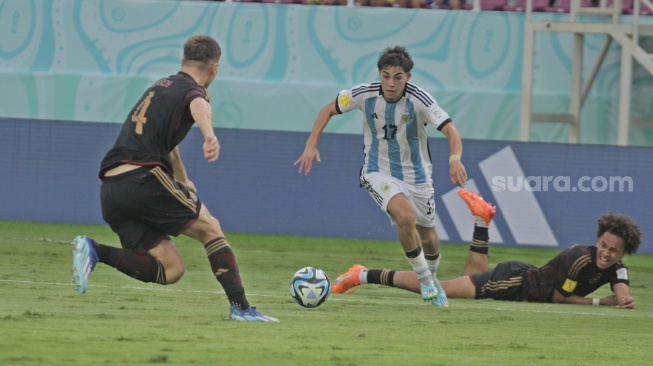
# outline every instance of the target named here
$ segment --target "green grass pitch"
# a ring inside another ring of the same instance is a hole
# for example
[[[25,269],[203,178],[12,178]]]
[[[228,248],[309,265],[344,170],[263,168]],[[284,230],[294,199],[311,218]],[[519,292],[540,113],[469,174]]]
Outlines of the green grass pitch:
[[[228,301],[211,272],[202,245],[182,236],[175,241],[187,265],[186,273],[179,283],[168,286],[140,283],[100,263],[94,270],[87,294],[79,295],[71,282],[71,240],[80,233],[112,245],[118,245],[117,237],[106,227],[0,221],[0,365],[384,365],[644,365],[650,363],[653,340],[653,255],[635,255],[624,258],[630,270],[632,294],[636,301],[636,310],[621,310],[605,307],[464,300],[450,299],[450,308],[442,309],[424,303],[417,294],[373,285],[362,286],[353,294],[333,295],[318,309],[305,309],[295,304],[288,294],[290,277],[302,266],[316,266],[325,270],[332,280],[356,262],[372,268],[410,269],[397,242],[228,233],[228,238],[236,255],[250,302],[264,312],[280,319],[280,323],[245,323],[228,321]],[[507,259],[518,259],[542,266],[557,250],[494,246],[490,250],[491,265]],[[442,245],[443,261],[438,275],[443,280],[460,275],[468,245]],[[609,294],[609,287],[596,291],[601,296]]]

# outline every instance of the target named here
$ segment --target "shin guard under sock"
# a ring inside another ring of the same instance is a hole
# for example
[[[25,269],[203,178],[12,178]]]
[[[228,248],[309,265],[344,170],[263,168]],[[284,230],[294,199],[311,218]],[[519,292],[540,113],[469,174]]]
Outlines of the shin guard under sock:
[[[146,283],[156,283],[166,285],[166,277],[165,270],[161,262],[149,254],[140,254],[129,249],[109,247],[96,244],[96,248],[101,262],[113,267],[119,271],[133,278]],[[101,250],[97,250],[98,246],[100,246]],[[104,253],[100,254],[102,250]]]
[[[151,283],[166,284],[166,279],[165,270],[160,262],[148,254],[139,254],[131,250],[122,248],[118,248],[94,242],[94,247],[98,255],[99,261],[110,266],[115,268],[119,271],[142,282]]]
[[[394,285],[394,278],[395,272],[394,270],[378,269],[371,269],[373,270],[368,270],[367,275],[367,283],[374,284],[379,284],[388,286],[393,287]]]
[[[237,305],[242,309],[246,309],[250,306],[246,298],[244,289],[233,251],[224,237],[219,237],[204,244],[211,267],[216,278],[222,286],[226,294],[231,305]]]
[[[489,236],[487,227],[482,227],[478,225],[475,225],[472,240],[470,244],[470,251],[483,254],[488,254],[489,250]]]

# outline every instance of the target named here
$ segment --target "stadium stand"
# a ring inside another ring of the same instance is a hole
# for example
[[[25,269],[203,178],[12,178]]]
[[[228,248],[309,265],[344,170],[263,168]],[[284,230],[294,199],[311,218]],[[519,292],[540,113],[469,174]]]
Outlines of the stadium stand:
[[[290,4],[297,4],[301,2],[298,0],[262,0],[263,3],[271,3]]]
[[[526,0],[517,0],[515,4],[509,4],[505,6],[504,10],[510,11],[521,12],[526,12]],[[546,7],[550,5],[549,0],[533,0],[532,5],[532,11],[537,12],[541,12],[545,11]]]
[[[650,6],[643,2],[641,2],[639,15],[653,15],[653,2]],[[631,0],[622,0],[622,4],[624,4],[629,3],[630,5],[626,7],[627,6],[621,6],[625,9],[624,13],[630,14],[634,14],[633,1]]]
[[[508,4],[508,0],[480,0],[480,10],[505,10],[505,8]],[[465,3],[463,7],[464,9],[469,10],[473,9],[474,5],[473,2],[470,1]]]
[[[454,0],[435,0],[429,4],[425,1],[407,0],[289,0],[208,0],[218,2],[234,2],[292,4],[319,5],[357,6],[390,7],[419,8],[425,9],[460,10],[505,11],[526,12],[526,0]],[[533,12],[570,13],[572,0],[533,0]],[[634,14],[633,0],[622,0],[622,14]],[[581,0],[581,7],[600,7],[600,0]],[[653,15],[653,7],[641,2],[640,15]],[[607,0],[606,5],[607,9],[612,6],[613,0]],[[183,0],[187,1],[207,1],[205,0]]]
[[[571,8],[572,2],[571,0],[555,0],[551,6],[545,7],[545,11],[550,12],[569,13]],[[592,0],[581,0],[580,7],[591,7],[597,5],[592,3]]]

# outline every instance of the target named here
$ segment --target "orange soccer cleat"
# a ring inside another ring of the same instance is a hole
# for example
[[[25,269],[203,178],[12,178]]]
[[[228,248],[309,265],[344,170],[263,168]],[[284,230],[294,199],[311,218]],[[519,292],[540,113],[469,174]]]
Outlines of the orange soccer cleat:
[[[354,287],[353,293],[361,283],[359,277],[359,272],[362,270],[367,270],[367,268],[363,266],[358,264],[354,264],[347,272],[337,277],[332,287],[332,292],[338,294],[344,293],[346,291]]]
[[[464,189],[459,189],[458,193],[465,202],[471,211],[474,216],[478,216],[482,218],[488,227],[496,212],[496,208],[492,204],[487,202],[478,194]]]

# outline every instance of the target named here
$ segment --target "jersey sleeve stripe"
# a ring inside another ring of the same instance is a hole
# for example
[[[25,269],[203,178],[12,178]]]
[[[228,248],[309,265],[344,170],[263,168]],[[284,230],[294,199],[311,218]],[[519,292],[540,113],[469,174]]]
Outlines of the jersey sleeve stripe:
[[[437,128],[438,131],[441,131],[445,126],[451,122],[453,121],[451,120],[453,119],[449,118],[448,119],[441,123]]]
[[[573,264],[569,272],[569,278],[574,279],[576,279],[581,270],[590,263],[592,259],[591,256],[586,254],[577,259]]]
[[[336,110],[338,114],[343,114],[342,110],[340,109],[338,99],[339,101],[339,95],[338,95],[335,100],[335,102],[334,100]]]
[[[406,91],[424,104],[425,106],[430,107],[435,101],[429,94],[418,88],[414,85],[408,83],[406,87]]]
[[[358,87],[352,89],[352,97],[355,97],[363,93],[370,92],[378,92],[379,90],[380,84],[376,83],[372,83],[374,84],[364,84]]]

